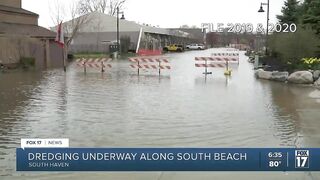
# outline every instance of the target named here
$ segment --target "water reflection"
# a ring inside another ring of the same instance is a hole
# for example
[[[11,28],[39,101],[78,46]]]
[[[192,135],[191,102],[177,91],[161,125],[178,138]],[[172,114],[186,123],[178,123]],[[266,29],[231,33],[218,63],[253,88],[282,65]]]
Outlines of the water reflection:
[[[310,93],[311,94],[317,90],[311,87],[298,86],[287,84],[289,85],[284,85],[280,83],[269,83],[269,85],[272,90],[272,97],[275,107],[274,111],[278,114],[279,118],[277,118],[275,122],[275,126],[278,130],[279,138],[291,136],[293,138],[288,138],[287,141],[284,141],[287,145],[297,147],[318,147],[320,142],[319,140],[318,121],[320,114],[320,105],[315,98],[310,97]]]
[[[96,70],[91,69],[85,74],[74,66],[70,66],[66,75],[61,69],[38,73],[16,73],[0,74],[1,91],[0,104],[0,175],[22,175],[15,173],[15,152],[14,148],[19,146],[20,138],[33,137],[62,137],[70,138],[71,147],[267,147],[320,146],[318,129],[319,103],[307,95],[313,90],[309,88],[293,87],[278,83],[256,80],[253,75],[252,66],[246,62],[246,58],[242,55],[239,68],[234,69],[231,77],[223,76],[224,69],[212,69],[213,74],[208,76],[206,81],[202,73],[203,69],[194,68],[194,57],[212,54],[212,50],[166,55],[171,59],[172,71],[163,71],[161,78],[155,71],[143,71],[139,77],[136,71],[129,68],[129,62],[123,61],[115,62],[112,69],[103,74]],[[72,175],[73,179],[79,179],[80,175]],[[52,178],[59,177],[52,174]]]

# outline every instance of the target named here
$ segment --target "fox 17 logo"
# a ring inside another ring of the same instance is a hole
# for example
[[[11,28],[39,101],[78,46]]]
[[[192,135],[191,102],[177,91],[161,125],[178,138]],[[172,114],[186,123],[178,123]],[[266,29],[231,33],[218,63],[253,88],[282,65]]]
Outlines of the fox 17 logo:
[[[309,150],[295,150],[295,168],[309,168]]]

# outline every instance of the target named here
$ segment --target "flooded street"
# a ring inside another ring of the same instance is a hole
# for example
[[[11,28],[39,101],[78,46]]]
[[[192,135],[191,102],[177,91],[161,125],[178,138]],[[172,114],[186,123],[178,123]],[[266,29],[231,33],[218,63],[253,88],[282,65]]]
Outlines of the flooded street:
[[[193,51],[182,53],[165,54],[171,62],[171,70],[164,70],[160,78],[155,70],[147,72],[142,71],[140,75],[129,67],[129,61],[122,61],[112,62],[113,68],[102,75],[99,71],[90,69],[86,74],[73,64],[69,66],[66,75],[62,69],[43,72],[9,72],[0,74],[0,179],[59,179],[105,178],[116,179],[197,179],[207,179],[215,177],[219,179],[252,178],[280,179],[286,177],[290,179],[313,179],[320,176],[316,174],[302,173],[229,173],[176,173],[172,172],[138,173],[36,173],[16,173],[15,168],[15,148],[20,147],[20,138],[70,138],[70,147],[320,147],[320,93],[315,88],[291,85],[274,82],[259,80],[255,79],[252,65],[247,62],[247,58],[241,52],[239,68],[233,68],[233,77],[227,78],[223,75],[224,69],[211,68],[212,74],[205,79],[203,74],[204,68],[196,68],[194,58],[198,56],[209,56],[218,49],[209,49],[204,51]]]

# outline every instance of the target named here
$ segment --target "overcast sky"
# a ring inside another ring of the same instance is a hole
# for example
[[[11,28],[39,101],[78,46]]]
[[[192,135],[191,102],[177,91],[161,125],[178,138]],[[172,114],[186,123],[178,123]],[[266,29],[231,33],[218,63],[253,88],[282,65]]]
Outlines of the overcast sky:
[[[184,24],[193,25],[200,27],[202,23],[249,23],[256,25],[258,23],[266,23],[266,13],[259,13],[257,12],[260,6],[261,0],[127,0],[124,11],[127,20],[159,26],[164,28],[169,27],[178,27]],[[22,0],[22,4],[23,8],[34,12],[40,15],[39,21],[39,25],[46,27],[52,26],[53,22],[50,13],[50,3],[52,4],[54,0]],[[281,7],[283,6],[284,0],[270,0],[270,22],[276,22],[276,15],[281,13]],[[67,4],[75,0],[57,0]]]

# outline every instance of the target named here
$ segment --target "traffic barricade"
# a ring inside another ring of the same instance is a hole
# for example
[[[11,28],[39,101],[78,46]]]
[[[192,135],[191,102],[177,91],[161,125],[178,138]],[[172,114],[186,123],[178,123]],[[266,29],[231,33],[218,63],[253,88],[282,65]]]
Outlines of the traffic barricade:
[[[76,62],[77,66],[78,66],[83,68],[85,73],[87,72],[87,68],[94,68],[99,69],[102,73],[105,72],[105,68],[112,68],[112,65],[107,62],[109,62],[113,60],[110,58],[91,58],[87,59],[83,58],[81,59],[77,59]]]
[[[151,57],[136,57],[134,58],[129,58],[129,61],[133,63],[133,64],[130,65],[130,67],[137,70],[138,75],[140,75],[140,69],[151,69],[158,70],[159,76],[161,75],[161,70],[170,70],[171,68],[169,60],[167,58]]]
[[[212,52],[211,57],[195,57],[195,62],[196,60],[195,67],[204,67],[205,69],[204,75],[212,74],[212,72],[208,72],[208,68],[226,68],[224,75],[231,75],[231,71],[230,66],[231,63],[239,65],[239,53],[213,53]]]

